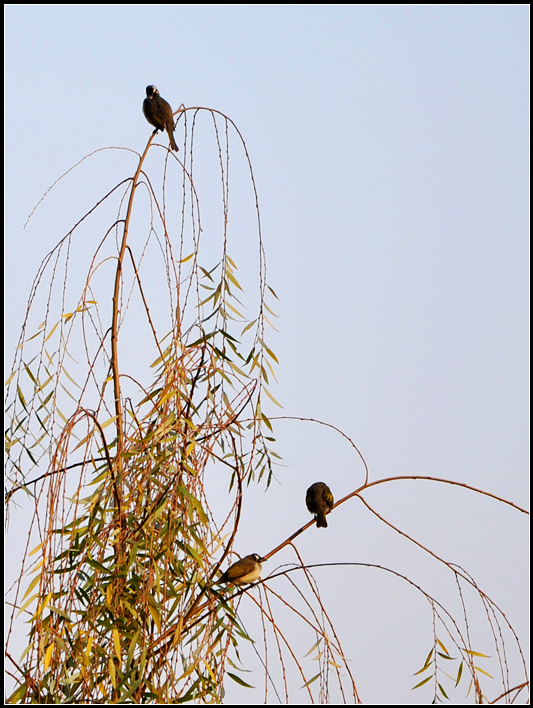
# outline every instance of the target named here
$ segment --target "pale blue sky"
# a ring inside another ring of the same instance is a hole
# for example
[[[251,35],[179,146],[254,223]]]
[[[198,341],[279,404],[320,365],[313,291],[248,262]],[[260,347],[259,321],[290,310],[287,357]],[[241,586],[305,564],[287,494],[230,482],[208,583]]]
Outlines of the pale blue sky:
[[[208,106],[231,116],[246,140],[257,182],[270,284],[279,295],[277,333],[268,341],[281,361],[275,394],[287,414],[318,418],[340,427],[363,451],[373,479],[413,473],[458,480],[526,506],[528,492],[527,423],[528,152],[529,6],[514,5],[6,5],[6,352],[10,362],[30,285],[39,262],[87,208],[133,169],[134,161],[115,152],[91,160],[52,194],[22,231],[29,212],[56,178],[89,152],[108,145],[142,150],[151,131],[140,111],[146,84],[154,83],[172,106]],[[383,516],[467,570],[500,605],[526,644],[526,524],[519,513],[465,491],[423,482],[401,482],[369,492],[366,497]],[[324,600],[329,602],[364,703],[428,703],[429,690],[409,691],[431,645],[431,619],[422,599],[378,571],[335,569],[318,577]],[[362,482],[362,470],[347,444],[332,432],[303,423],[279,422],[275,430],[284,464],[269,492],[252,491],[238,551],[266,553],[307,520],[302,498],[308,484],[324,478],[339,499]],[[338,509],[326,533],[312,528],[298,544],[308,562],[361,561],[395,567],[455,603],[453,584],[354,501]],[[261,702],[261,694],[227,686],[231,700]],[[235,256],[245,279],[248,251],[237,235]],[[307,701],[295,677],[293,703]],[[479,630],[480,652],[489,640],[485,630]],[[261,686],[258,667],[247,681]],[[292,561],[290,554],[271,563]]]

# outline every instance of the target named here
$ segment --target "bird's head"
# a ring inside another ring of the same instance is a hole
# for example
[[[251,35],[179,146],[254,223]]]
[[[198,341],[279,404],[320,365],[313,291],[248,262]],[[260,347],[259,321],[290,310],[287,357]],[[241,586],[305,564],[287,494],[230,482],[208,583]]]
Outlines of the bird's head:
[[[147,97],[151,98],[151,97],[159,95],[158,88],[154,85],[150,85],[146,87],[146,93]]]

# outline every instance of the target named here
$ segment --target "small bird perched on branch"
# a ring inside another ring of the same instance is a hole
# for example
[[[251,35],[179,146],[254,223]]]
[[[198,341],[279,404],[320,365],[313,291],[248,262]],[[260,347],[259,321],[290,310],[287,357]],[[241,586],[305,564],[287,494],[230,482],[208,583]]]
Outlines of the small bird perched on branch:
[[[172,109],[168,102],[160,96],[157,87],[153,85],[146,86],[146,97],[143,103],[143,112],[148,122],[158,130],[167,131],[169,137],[172,150],[179,151],[174,139],[174,122]]]
[[[327,527],[326,514],[330,513],[334,504],[334,499],[331,491],[325,483],[321,482],[317,482],[310,486],[306,494],[306,504],[309,511],[316,516],[316,526],[325,528]]]
[[[244,585],[253,582],[259,578],[261,573],[263,558],[255,553],[241,559],[229,567],[218,580],[219,583],[227,582],[236,585]]]

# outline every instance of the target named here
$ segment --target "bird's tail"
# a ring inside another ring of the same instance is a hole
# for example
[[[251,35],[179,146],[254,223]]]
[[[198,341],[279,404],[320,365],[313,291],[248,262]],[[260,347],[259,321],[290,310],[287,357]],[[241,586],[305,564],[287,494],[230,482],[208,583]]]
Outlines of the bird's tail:
[[[167,131],[169,136],[171,149],[177,152],[179,149],[175,141],[173,133],[169,128]]]
[[[323,528],[327,528],[328,524],[327,523],[326,516],[325,512],[318,512],[316,515],[316,525],[319,529],[321,527]]]

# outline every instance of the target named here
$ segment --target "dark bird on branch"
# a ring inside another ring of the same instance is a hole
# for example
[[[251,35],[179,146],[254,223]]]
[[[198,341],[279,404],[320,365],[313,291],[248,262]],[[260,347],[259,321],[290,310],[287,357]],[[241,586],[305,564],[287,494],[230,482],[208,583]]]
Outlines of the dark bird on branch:
[[[231,583],[235,585],[244,585],[253,582],[259,578],[261,573],[263,558],[255,553],[241,559],[229,567],[218,580],[219,583]]]
[[[174,138],[174,122],[172,109],[168,102],[160,96],[157,88],[153,84],[146,87],[146,97],[143,103],[143,112],[148,122],[156,128],[156,130],[167,131],[169,137],[172,150],[179,151]]]
[[[325,528],[327,527],[326,514],[330,513],[334,504],[334,499],[331,491],[325,483],[321,482],[316,482],[307,490],[306,497],[306,504],[309,511],[316,516],[316,526]]]

